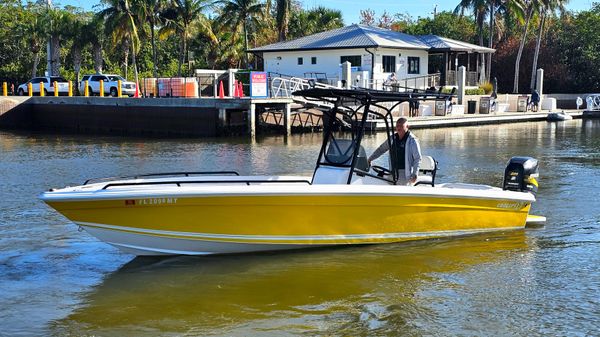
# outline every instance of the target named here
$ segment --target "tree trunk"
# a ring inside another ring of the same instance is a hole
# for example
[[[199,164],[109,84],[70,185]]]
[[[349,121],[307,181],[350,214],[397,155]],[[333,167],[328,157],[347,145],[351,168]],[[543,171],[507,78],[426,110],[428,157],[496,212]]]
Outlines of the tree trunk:
[[[103,69],[103,58],[102,47],[100,43],[95,43],[93,46],[94,67],[95,72],[99,74],[102,73]]]
[[[127,39],[124,44],[123,46],[124,50],[124,76],[126,80],[128,77],[128,65],[129,53],[130,41]]]
[[[39,51],[38,51],[34,53],[34,58],[32,70],[31,75],[32,78],[37,77],[37,69],[39,64],[40,58]]]
[[[489,31],[489,37],[488,46],[489,48],[493,48],[494,27],[495,13],[495,1],[492,1],[490,5]],[[486,75],[487,81],[490,81],[491,77],[491,69],[492,53],[489,53],[488,56],[487,60],[487,64]]]
[[[55,76],[59,76],[60,74],[60,67],[61,69],[60,61],[60,37],[55,35],[51,37],[51,52],[52,50],[51,59],[51,75]]]
[[[74,46],[72,49],[73,63],[73,67],[76,78],[76,83],[78,84],[80,81],[80,74],[82,59],[82,55],[81,48]],[[78,85],[76,85],[75,86],[76,90],[78,89]]]
[[[138,74],[137,63],[136,56],[135,43],[132,43],[131,45],[132,61],[132,65],[134,69],[134,75],[136,88],[136,92],[138,92],[138,85],[139,81]]]
[[[244,18],[243,31],[244,29],[244,44],[245,48],[244,53],[245,65],[246,69],[247,69],[249,65],[248,50],[248,43],[247,24],[246,20],[248,19]]]
[[[543,30],[544,25],[546,16],[546,9],[544,8],[541,14],[541,19],[537,38],[536,47],[534,55],[532,70],[530,86],[530,88],[533,92],[536,86],[536,80],[537,64],[538,60],[539,52]]]
[[[185,39],[182,34],[180,45],[180,56],[178,62],[178,77],[181,77],[182,67],[184,56],[184,41]]]
[[[516,58],[515,67],[515,71],[513,87],[513,93],[519,93],[519,79],[520,63],[525,44],[527,38],[528,28],[533,12],[533,7],[531,4],[528,8],[527,16],[525,25],[522,38],[520,42],[518,53]]]
[[[157,75],[157,55],[156,51],[155,30],[155,19],[153,14],[151,21],[151,38],[153,62],[153,77],[155,78],[159,77]]]

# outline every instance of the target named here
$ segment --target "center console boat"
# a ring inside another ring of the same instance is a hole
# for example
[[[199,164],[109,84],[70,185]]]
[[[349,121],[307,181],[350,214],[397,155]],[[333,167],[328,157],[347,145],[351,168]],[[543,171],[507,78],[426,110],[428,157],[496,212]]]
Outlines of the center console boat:
[[[281,250],[323,246],[389,243],[524,228],[537,190],[538,163],[534,158],[514,157],[508,162],[502,187],[456,183],[435,184],[436,161],[425,155],[420,169],[430,175],[415,186],[395,186],[397,178],[394,167],[369,167],[365,151],[361,145],[366,124],[374,117],[385,122],[388,141],[392,146],[393,126],[392,110],[404,101],[448,98],[447,95],[424,92],[403,93],[366,90],[323,89],[314,88],[294,93],[305,98],[330,102],[334,107],[323,115],[323,140],[313,176],[240,176],[235,172],[184,172],[153,174],[85,181],[84,185],[50,190],[41,194],[40,199],[95,237],[126,252],[138,255],[165,255],[180,254],[199,255]]]

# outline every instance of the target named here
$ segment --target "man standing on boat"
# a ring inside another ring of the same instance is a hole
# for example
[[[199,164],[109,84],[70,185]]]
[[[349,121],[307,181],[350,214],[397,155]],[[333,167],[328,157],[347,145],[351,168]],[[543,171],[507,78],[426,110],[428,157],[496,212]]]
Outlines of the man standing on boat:
[[[392,169],[397,170],[397,175],[398,179],[396,185],[412,185],[416,182],[419,169],[419,165],[421,158],[421,152],[419,142],[408,129],[409,127],[408,120],[402,116],[396,123],[396,132],[393,136],[392,142],[392,151],[390,151],[390,160]],[[388,139],[378,147],[368,159],[369,166],[373,160],[378,158],[390,149]]]

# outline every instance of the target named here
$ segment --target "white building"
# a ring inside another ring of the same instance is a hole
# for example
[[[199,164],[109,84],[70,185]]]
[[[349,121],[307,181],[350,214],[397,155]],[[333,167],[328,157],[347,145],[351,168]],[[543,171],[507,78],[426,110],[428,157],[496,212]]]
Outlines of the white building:
[[[394,72],[401,85],[420,88],[450,84],[447,81],[460,64],[469,67],[474,64],[473,68],[477,69],[478,58],[469,56],[474,53],[491,53],[495,50],[462,42],[431,35],[425,36],[416,36],[380,28],[356,24],[288,41],[280,42],[252,49],[248,51],[263,57],[265,71],[288,76],[308,78],[327,78],[331,83],[335,83],[340,79],[341,63],[349,61],[353,67],[352,85],[375,87],[379,88]],[[430,55],[442,56],[438,69],[430,73]],[[476,74],[473,78],[478,79]]]

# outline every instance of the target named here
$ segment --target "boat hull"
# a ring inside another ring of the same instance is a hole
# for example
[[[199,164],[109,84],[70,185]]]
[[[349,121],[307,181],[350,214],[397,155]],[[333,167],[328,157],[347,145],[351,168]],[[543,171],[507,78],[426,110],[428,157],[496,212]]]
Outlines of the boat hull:
[[[304,194],[299,195],[291,194],[267,195],[245,195],[160,196],[155,198],[140,198],[88,200],[44,200],[51,206],[94,236],[127,252],[139,255],[187,254],[192,255],[221,254],[303,248],[317,246],[384,243],[471,234],[482,232],[524,228],[531,203],[528,201],[458,196],[439,196],[412,194],[386,195]]]

